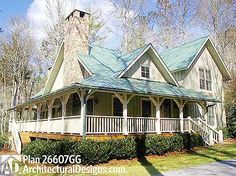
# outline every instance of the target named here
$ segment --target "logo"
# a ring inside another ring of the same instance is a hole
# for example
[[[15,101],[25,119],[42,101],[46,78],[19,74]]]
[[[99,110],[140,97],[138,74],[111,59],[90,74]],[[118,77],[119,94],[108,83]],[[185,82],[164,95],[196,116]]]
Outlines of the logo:
[[[0,155],[0,175],[3,176],[12,176],[19,171],[19,166],[17,162],[22,160],[20,155]]]

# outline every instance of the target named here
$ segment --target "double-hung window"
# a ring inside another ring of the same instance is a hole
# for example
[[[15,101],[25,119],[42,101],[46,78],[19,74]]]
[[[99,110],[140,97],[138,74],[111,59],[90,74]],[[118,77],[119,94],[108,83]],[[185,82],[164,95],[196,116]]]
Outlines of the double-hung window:
[[[208,90],[212,90],[212,84],[211,71],[210,70],[206,70],[205,74],[206,72],[206,89]]]
[[[208,124],[212,126],[214,126],[215,122],[214,115],[214,106],[210,106],[208,109]]]
[[[201,68],[199,68],[200,84],[200,89],[211,90],[212,90],[212,79],[211,72],[210,70],[206,70]]]
[[[205,89],[205,76],[204,69],[201,69],[200,67],[199,71],[200,79],[200,89]]]
[[[142,65],[141,68],[141,77],[144,78],[150,78],[150,67],[145,65]]]

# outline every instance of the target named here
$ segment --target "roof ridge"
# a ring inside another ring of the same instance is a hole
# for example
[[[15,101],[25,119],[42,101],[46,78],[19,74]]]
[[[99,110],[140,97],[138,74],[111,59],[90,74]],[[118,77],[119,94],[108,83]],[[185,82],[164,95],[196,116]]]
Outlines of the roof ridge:
[[[208,39],[209,38],[208,34],[207,36],[201,37],[191,41],[184,43],[181,44],[177,46],[173,47],[161,52],[160,55],[171,50],[175,49],[188,44],[192,43],[204,38]]]
[[[138,50],[143,48],[143,49],[147,47],[150,43],[149,43],[147,44],[146,44],[131,51],[120,56],[121,57],[122,57],[126,55],[130,54]]]

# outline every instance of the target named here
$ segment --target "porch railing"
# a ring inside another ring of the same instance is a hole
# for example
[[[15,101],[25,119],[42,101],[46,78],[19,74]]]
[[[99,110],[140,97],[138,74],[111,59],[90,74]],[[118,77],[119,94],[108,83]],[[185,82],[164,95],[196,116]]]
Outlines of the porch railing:
[[[90,134],[94,133],[95,134],[106,133],[104,134],[111,133],[122,133],[123,131],[122,129],[123,117],[117,116],[87,116],[87,124],[86,122],[87,128],[87,133]]]
[[[128,122],[127,126],[128,130],[128,133],[151,133],[156,132],[156,123],[157,119],[152,117],[129,117],[127,118]]]
[[[180,119],[178,118],[161,118],[160,123],[160,128],[162,132],[179,132],[180,130]]]

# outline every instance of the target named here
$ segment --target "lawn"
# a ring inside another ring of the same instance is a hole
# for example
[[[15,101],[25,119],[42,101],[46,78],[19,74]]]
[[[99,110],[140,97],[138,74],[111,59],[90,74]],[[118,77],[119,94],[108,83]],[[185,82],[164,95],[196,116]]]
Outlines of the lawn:
[[[234,158],[236,158],[236,144],[224,144],[220,145],[216,145],[212,147],[200,147],[196,148],[192,151],[180,152],[166,154],[165,156],[149,156],[144,159],[140,160],[136,159],[130,160],[114,160],[104,164],[98,165],[100,166],[107,167],[118,166],[126,168],[127,176],[131,176],[135,175],[137,176],[154,175],[168,171],[173,170],[184,168],[201,164],[209,163]],[[26,176],[31,176],[31,173]],[[116,175],[115,173],[111,175]],[[41,176],[42,174],[38,174]]]

